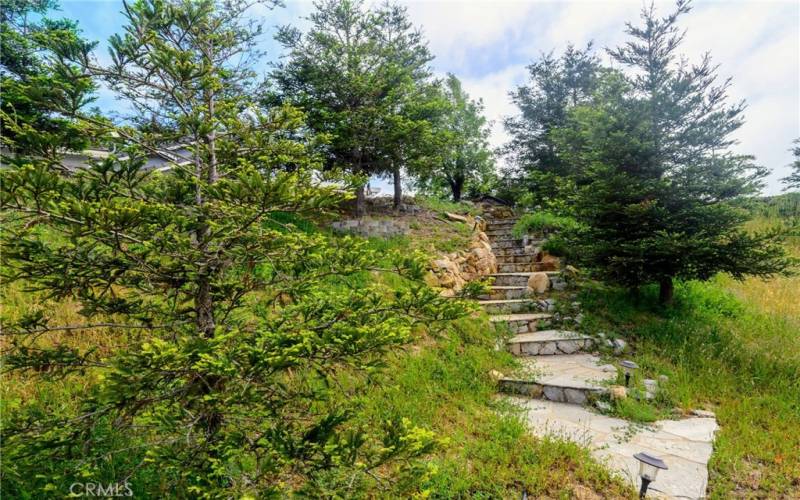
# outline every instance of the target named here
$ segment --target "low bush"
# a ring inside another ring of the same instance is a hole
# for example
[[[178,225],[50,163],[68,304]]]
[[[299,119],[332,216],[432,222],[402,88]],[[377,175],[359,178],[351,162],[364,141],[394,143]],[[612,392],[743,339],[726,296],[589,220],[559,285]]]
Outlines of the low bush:
[[[570,231],[579,229],[579,224],[574,218],[566,216],[559,215],[553,212],[545,211],[541,211],[522,215],[514,226],[513,232],[516,237],[520,237],[526,234],[532,233],[537,234],[546,234],[561,231]]]

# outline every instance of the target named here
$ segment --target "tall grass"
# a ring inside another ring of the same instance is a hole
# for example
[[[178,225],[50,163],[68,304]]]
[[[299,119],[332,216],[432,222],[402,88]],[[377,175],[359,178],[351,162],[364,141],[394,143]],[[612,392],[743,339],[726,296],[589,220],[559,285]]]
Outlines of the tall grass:
[[[436,197],[419,196],[414,199],[419,206],[442,215],[448,212],[452,213],[461,214],[478,215],[482,213],[482,209],[478,206],[472,203],[464,201],[456,202]]]
[[[710,492],[712,498],[796,498],[800,489],[800,315],[798,311],[800,289],[798,277],[780,278],[769,281],[750,279],[739,284],[724,275],[705,283],[691,282],[677,286],[675,305],[665,309],[657,305],[657,290],[648,290],[638,303],[622,291],[598,287],[585,292],[581,302],[588,312],[585,324],[588,329],[621,334],[631,340],[635,350],[631,355],[649,377],[665,373],[670,378],[664,386],[667,398],[684,410],[703,408],[715,411],[720,425],[710,466]],[[795,253],[798,249],[796,240],[790,244]]]
[[[590,457],[588,450],[568,441],[533,438],[515,410],[496,397],[496,388],[488,373],[491,369],[510,370],[516,365],[510,354],[495,350],[497,335],[484,318],[473,317],[459,321],[445,337],[422,341],[411,351],[398,354],[391,359],[387,372],[391,379],[364,398],[365,420],[368,426],[393,418],[407,418],[415,424],[432,430],[445,440],[430,459],[432,473],[423,479],[422,489],[432,498],[520,498],[524,490],[532,498],[575,498],[583,494],[590,498],[630,498],[630,489]]]

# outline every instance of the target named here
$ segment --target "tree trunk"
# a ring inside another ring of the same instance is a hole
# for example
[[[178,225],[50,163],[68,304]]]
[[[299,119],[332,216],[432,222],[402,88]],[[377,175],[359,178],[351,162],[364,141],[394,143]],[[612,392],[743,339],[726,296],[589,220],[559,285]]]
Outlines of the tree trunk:
[[[672,303],[674,292],[674,286],[673,281],[671,277],[667,277],[665,278],[661,278],[659,282],[660,287],[659,292],[659,302],[664,305]]]
[[[366,213],[366,191],[365,193],[366,185],[361,185],[356,188],[356,217],[363,217]]]
[[[397,211],[402,203],[401,170],[399,166],[394,166],[393,169],[394,196],[393,208]]]
[[[461,200],[463,184],[463,180],[456,179],[455,181],[451,182],[451,186],[453,199],[454,202],[460,202]]]
[[[210,278],[207,274],[207,262],[203,262],[198,270],[194,303],[196,325],[200,335],[206,338],[214,337],[215,323],[213,311],[213,300],[211,292],[211,283]],[[195,195],[195,201],[199,208],[204,202],[201,186],[204,174],[200,150],[199,138],[195,135],[195,145],[194,158],[196,173],[198,180]],[[195,237],[198,248],[204,255],[208,255],[207,240],[209,230],[207,222],[201,219],[195,232]],[[210,172],[205,173],[210,176]]]

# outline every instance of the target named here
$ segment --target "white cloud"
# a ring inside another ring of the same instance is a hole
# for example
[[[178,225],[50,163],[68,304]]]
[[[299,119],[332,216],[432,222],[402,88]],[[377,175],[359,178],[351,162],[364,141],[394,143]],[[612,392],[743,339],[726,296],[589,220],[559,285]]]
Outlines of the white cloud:
[[[601,53],[603,48],[616,46],[625,40],[625,21],[636,23],[643,3],[638,0],[537,2],[449,1],[406,0],[412,20],[423,27],[436,57],[437,70],[456,72],[472,96],[484,98],[487,117],[496,122],[491,138],[493,145],[498,146],[508,139],[502,127],[502,117],[514,113],[515,109],[508,98],[508,92],[524,81],[525,67],[542,52],[562,50],[569,41],[580,47],[592,39]],[[766,192],[777,193],[782,187],[777,180],[788,172],[786,166],[791,160],[788,149],[792,140],[800,135],[800,3],[784,1],[763,2],[752,0],[731,2],[712,1],[696,2],[692,12],[682,18],[681,26],[688,31],[682,51],[692,61],[697,61],[708,50],[719,65],[721,78],[732,77],[731,99],[747,99],[746,125],[735,134],[741,143],[737,148],[739,152],[754,154],[758,162],[773,169]],[[673,9],[673,1],[658,1],[655,6],[664,15]]]
[[[515,114],[516,108],[508,96],[508,92],[515,88],[524,81],[527,73],[525,65],[514,65],[500,71],[477,78],[466,78],[462,79],[464,89],[474,98],[483,98],[487,118],[494,123],[489,142],[496,147],[506,143],[510,139],[502,124],[504,117]]]
[[[409,14],[415,23],[422,27],[431,49],[437,57],[444,60],[449,67],[459,67],[480,54],[481,49],[501,41],[515,39],[524,32],[529,17],[542,4],[520,1],[498,1],[488,0],[454,1],[438,0],[434,1],[418,0],[408,0],[401,2],[408,7]]]

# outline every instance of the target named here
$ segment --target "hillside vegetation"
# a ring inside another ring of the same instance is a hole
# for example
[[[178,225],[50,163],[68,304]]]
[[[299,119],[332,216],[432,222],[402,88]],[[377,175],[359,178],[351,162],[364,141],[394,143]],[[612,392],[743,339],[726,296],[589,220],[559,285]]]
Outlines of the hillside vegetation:
[[[658,306],[656,289],[648,289],[638,301],[623,291],[599,286],[586,289],[582,302],[588,311],[587,328],[594,331],[614,331],[633,341],[643,378],[662,373],[670,374],[659,406],[676,405],[683,409],[703,408],[715,411],[720,425],[710,466],[710,494],[712,498],[750,497],[767,498],[793,498],[800,489],[800,370],[800,276],[780,277],[768,280],[753,277],[738,281],[722,273],[706,283],[690,281],[677,286],[675,303],[668,307]],[[798,198],[789,196],[767,200],[753,208],[754,217],[746,226],[758,228],[791,223],[800,212],[781,212],[773,205],[784,206]],[[786,245],[793,256],[800,257],[800,236],[788,238]],[[643,410],[637,407],[629,417],[641,417]],[[644,410],[645,415],[659,409]]]
[[[366,391],[343,391],[349,398],[338,402],[354,414],[349,428],[381,428],[394,421],[417,434],[419,448],[403,462],[389,462],[371,471],[345,466],[328,468],[302,489],[314,497],[327,496],[343,498],[393,498],[417,496],[435,498],[516,498],[523,490],[534,496],[569,497],[594,493],[607,498],[628,498],[632,492],[578,445],[555,439],[538,439],[529,435],[516,410],[497,399],[495,382],[489,376],[490,370],[512,370],[516,363],[509,354],[495,349],[499,333],[487,322],[484,314],[475,312],[439,332],[419,327],[410,346],[391,351],[379,370],[371,374]],[[114,456],[100,467],[81,466],[81,456],[45,464],[24,460],[4,464],[3,491],[18,498],[38,498],[64,492],[74,481],[117,482],[121,471],[127,471],[131,489],[143,497],[172,496],[176,485],[157,468],[148,464],[145,441],[119,431],[110,422],[97,430]],[[100,372],[88,368],[84,373],[50,377],[22,372],[5,373],[0,384],[3,419],[12,419],[23,403],[32,402],[43,413],[73,414],[77,410],[83,394],[103,379]],[[423,202],[426,209],[415,217],[424,224],[407,236],[388,239],[372,238],[363,241],[374,255],[423,251],[432,259],[438,252],[454,250],[452,241],[461,242],[469,231],[462,223],[442,220],[436,210],[465,211],[471,206]],[[67,347],[107,354],[126,346],[135,339],[100,330],[88,331],[77,330],[59,339]],[[2,299],[7,321],[36,304],[36,296],[25,290],[25,283],[3,286]],[[69,300],[49,301],[53,319],[67,325],[79,321],[78,304]],[[349,285],[364,286],[379,280],[390,290],[403,284],[391,276],[366,272],[353,276]],[[310,221],[291,221],[311,234],[320,231]],[[389,260],[375,260],[376,267],[389,264]]]

